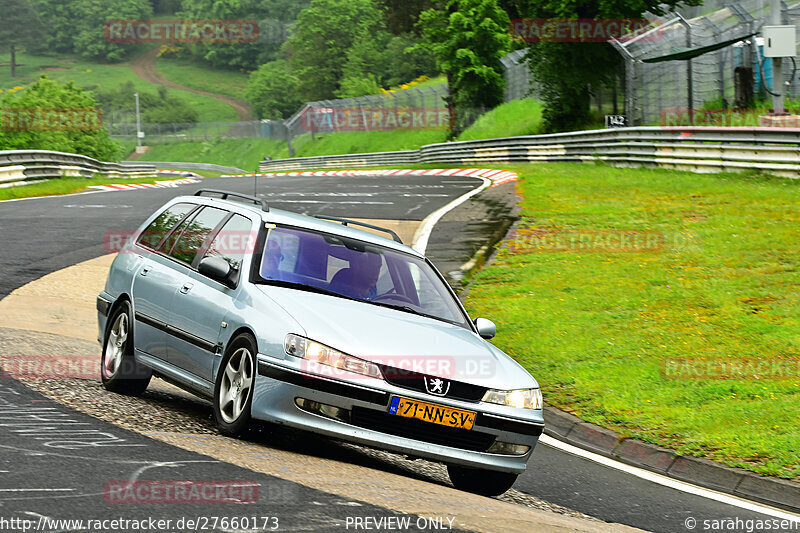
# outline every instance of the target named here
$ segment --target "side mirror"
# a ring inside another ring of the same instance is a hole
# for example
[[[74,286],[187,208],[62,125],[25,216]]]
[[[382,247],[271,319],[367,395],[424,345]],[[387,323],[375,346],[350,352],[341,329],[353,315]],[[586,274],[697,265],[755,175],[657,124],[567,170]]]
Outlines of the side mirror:
[[[227,286],[231,285],[229,277],[231,272],[231,268],[228,262],[219,257],[210,256],[202,259],[198,266],[198,272]]]
[[[477,318],[473,320],[479,335],[484,339],[489,339],[493,338],[496,334],[496,325],[490,320],[483,318]]]

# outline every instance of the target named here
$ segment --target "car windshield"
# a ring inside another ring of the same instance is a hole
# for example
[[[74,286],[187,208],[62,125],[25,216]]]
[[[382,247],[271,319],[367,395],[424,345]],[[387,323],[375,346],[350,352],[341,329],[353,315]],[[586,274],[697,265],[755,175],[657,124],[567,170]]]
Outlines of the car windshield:
[[[260,282],[325,293],[335,296],[359,300],[375,305],[396,308],[400,310],[468,327],[467,319],[444,282],[424,259],[405,253],[346,237],[294,228],[278,227],[269,230],[259,268]]]

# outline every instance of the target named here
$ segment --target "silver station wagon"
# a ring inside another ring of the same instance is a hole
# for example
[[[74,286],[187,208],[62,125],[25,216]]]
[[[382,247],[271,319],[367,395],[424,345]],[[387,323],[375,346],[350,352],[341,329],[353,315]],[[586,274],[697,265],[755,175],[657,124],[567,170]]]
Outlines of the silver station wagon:
[[[455,488],[487,495],[503,494],[524,470],[543,428],[542,397],[537,381],[516,362],[485,340],[495,336],[495,324],[484,318],[471,319],[449,286],[428,259],[400,241],[392,231],[346,219],[307,216],[269,208],[261,199],[232,192],[207,189],[171,200],[144,223],[115,258],[97,305],[102,357],[102,378],[105,389],[130,396],[144,392],[153,374],[211,401],[220,432],[233,437],[244,433],[251,418],[285,426],[446,464]]]

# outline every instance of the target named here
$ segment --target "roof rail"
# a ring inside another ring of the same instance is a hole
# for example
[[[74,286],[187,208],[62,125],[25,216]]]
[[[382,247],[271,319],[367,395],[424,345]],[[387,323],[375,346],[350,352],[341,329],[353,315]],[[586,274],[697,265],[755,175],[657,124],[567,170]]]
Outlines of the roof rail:
[[[262,210],[269,213],[269,207],[266,201],[257,197],[249,195],[228,191],[216,189],[209,189],[203,188],[194,193],[194,196],[202,196],[205,194],[216,194],[221,195],[221,199],[226,200],[229,196],[251,201],[256,204],[260,205]]]
[[[354,220],[331,216],[323,215],[313,215],[319,219],[339,222],[346,227],[349,224],[361,226],[387,233],[391,236],[393,240],[401,244],[404,244],[400,238],[393,230]]]

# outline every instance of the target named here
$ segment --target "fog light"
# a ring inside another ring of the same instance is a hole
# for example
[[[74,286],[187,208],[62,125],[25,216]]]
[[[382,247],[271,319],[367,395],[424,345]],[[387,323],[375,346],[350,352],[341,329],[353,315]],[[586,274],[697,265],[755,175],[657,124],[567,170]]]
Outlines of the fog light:
[[[486,451],[489,453],[493,453],[509,455],[523,455],[530,450],[530,446],[518,444],[497,441]]]
[[[302,409],[309,412],[349,423],[349,411],[345,409],[302,398],[296,398],[295,401],[296,405]]]

